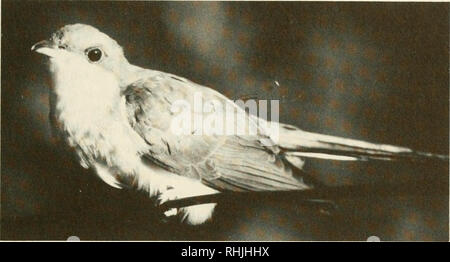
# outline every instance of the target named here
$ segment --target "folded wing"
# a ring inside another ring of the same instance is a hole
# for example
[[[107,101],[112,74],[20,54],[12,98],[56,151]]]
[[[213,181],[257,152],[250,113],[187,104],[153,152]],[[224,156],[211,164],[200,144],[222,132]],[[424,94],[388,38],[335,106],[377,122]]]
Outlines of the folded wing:
[[[199,180],[206,185],[221,190],[244,191],[260,191],[297,190],[309,188],[300,178],[294,176],[290,166],[284,162],[283,156],[276,145],[266,142],[271,139],[264,131],[260,130],[255,120],[225,97],[213,90],[196,84],[185,79],[161,72],[149,71],[140,80],[128,86],[124,93],[127,105],[129,123],[133,128],[148,144],[148,150],[143,157],[177,174]],[[230,134],[220,134],[209,132],[208,128],[192,125],[187,131],[173,126],[180,120],[193,119],[198,116],[204,119],[226,119],[228,126],[232,120],[232,126],[237,124],[238,115],[243,116],[248,123],[245,127],[247,131],[253,128],[258,131],[254,134],[246,132],[242,135]],[[225,112],[222,107],[229,104],[236,109],[236,116],[231,120],[224,117]],[[195,99],[200,95],[205,106],[209,106],[211,110],[198,110]],[[184,110],[176,110],[179,105],[185,105]],[[210,106],[206,104],[213,101]]]

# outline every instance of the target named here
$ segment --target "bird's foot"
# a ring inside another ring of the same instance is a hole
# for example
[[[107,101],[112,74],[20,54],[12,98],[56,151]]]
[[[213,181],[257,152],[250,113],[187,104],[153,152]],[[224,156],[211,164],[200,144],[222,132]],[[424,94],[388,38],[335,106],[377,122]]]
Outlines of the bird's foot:
[[[195,225],[201,224],[205,222],[211,218],[214,208],[216,204],[201,204],[187,207],[177,208],[171,208],[163,213],[167,218],[176,216],[180,216],[182,221],[185,221],[190,224]],[[198,196],[204,194],[210,194],[216,192],[216,191],[207,187],[203,185],[199,185],[199,186],[195,188],[187,187],[182,189],[170,187],[165,191],[160,194],[157,199],[158,203],[160,206],[169,201],[184,198]]]
[[[169,201],[175,200],[178,199],[178,193],[173,188],[169,187],[168,186],[167,190],[160,194],[159,195],[157,199],[158,206],[160,206]],[[172,217],[177,215],[178,213],[178,209],[176,208],[171,208],[163,212],[166,217]]]

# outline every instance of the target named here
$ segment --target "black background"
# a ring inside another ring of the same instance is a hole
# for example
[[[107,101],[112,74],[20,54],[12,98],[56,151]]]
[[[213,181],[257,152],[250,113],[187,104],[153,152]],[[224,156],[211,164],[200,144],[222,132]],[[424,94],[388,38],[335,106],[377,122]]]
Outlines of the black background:
[[[137,65],[181,75],[201,84],[211,86],[231,98],[254,97],[261,99],[280,99],[280,120],[310,131],[411,147],[419,150],[448,154],[448,33],[448,3],[239,3],[89,2],[32,2],[2,1],[2,114],[1,239],[48,239],[65,240],[68,236],[76,235],[85,240],[109,239],[170,240],[184,239],[207,240],[365,240],[373,234],[384,240],[448,240],[448,165],[358,165],[312,162],[306,166],[308,172],[327,185],[334,186],[385,182],[410,183],[424,187],[416,196],[356,198],[339,202],[341,208],[337,214],[329,216],[295,203],[273,198],[219,206],[212,223],[197,227],[162,222],[152,203],[144,196],[111,188],[95,178],[93,174],[81,168],[68,153],[55,146],[49,133],[48,112],[48,75],[44,58],[29,51],[33,43],[49,37],[52,32],[69,23],[91,24],[118,41],[130,62]],[[445,185],[446,191],[430,196],[436,185]]]

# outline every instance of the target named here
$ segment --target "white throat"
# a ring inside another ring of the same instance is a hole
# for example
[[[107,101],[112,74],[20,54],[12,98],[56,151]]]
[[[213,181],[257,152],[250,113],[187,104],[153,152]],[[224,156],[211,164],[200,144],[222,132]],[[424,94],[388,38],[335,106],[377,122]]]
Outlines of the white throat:
[[[98,125],[109,118],[114,117],[119,113],[120,95],[119,83],[117,79],[113,74],[94,64],[90,64],[83,60],[73,56],[65,58],[51,58],[51,70],[53,71],[54,85],[54,91],[57,97],[56,111],[60,114],[59,116],[65,123],[80,126],[94,123]],[[70,117],[65,116],[70,114]]]
[[[141,147],[136,135],[128,124],[126,114],[125,101],[120,94],[119,82],[115,75],[99,66],[88,63],[75,57],[69,57],[70,61],[58,58],[51,61],[54,80],[54,91],[56,95],[56,104],[55,113],[61,129],[66,133],[69,145],[77,150],[82,161],[82,166],[88,167],[99,158],[116,163],[120,162],[112,159],[126,159],[117,157],[117,152],[127,152],[131,156],[137,156]]]

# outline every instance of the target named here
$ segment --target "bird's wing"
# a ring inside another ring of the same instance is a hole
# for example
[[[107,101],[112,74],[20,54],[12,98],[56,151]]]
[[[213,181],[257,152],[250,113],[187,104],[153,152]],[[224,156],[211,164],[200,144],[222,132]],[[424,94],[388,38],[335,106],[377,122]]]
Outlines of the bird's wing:
[[[224,110],[219,109],[217,102],[222,106],[227,104],[235,107],[238,112],[232,120],[227,119],[226,124],[236,125],[239,113],[244,115],[249,124],[246,128],[255,127],[255,119],[218,92],[173,75],[160,72],[150,71],[146,76],[128,86],[123,93],[126,99],[128,119],[131,126],[146,142],[149,148],[144,157],[166,169],[180,175],[200,180],[206,185],[221,190],[244,191],[293,190],[309,188],[302,180],[294,177],[290,168],[286,165],[278,154],[276,146],[270,145],[262,139],[270,139],[259,128],[256,134],[242,135],[221,135],[204,133],[208,130],[193,126],[181,134],[177,134],[181,129],[173,128],[174,123],[182,119],[201,117],[205,123],[207,119],[223,119]],[[209,113],[198,110],[194,104],[196,97],[201,96],[205,108],[211,100]],[[191,109],[180,110],[183,105]]]

